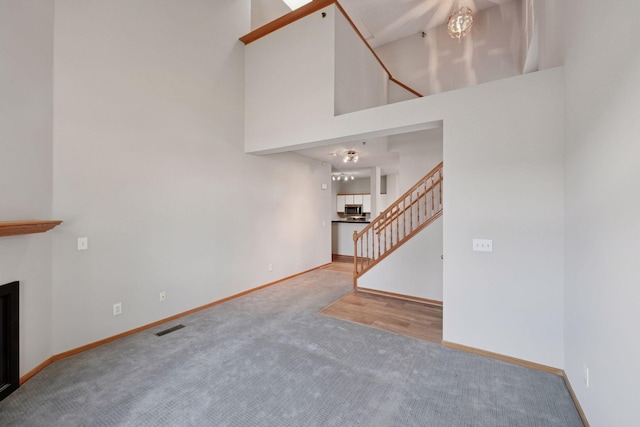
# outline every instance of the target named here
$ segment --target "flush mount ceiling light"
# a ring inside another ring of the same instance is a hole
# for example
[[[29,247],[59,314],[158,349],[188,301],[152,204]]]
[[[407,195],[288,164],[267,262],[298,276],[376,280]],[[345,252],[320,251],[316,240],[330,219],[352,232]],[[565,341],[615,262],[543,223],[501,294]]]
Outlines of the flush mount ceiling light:
[[[350,162],[357,163],[359,159],[359,157],[355,150],[349,150],[343,158],[343,162],[345,163]]]
[[[334,173],[336,174],[332,174],[332,181],[344,181],[353,180],[355,179],[353,175],[352,174],[338,173]]]
[[[292,10],[294,10],[306,4],[311,2],[311,0],[283,0],[286,5]]]
[[[472,12],[470,8],[466,7],[461,7],[452,13],[449,17],[447,27],[449,35],[453,38],[457,38],[459,42],[462,37],[466,36],[471,29],[473,22]]]

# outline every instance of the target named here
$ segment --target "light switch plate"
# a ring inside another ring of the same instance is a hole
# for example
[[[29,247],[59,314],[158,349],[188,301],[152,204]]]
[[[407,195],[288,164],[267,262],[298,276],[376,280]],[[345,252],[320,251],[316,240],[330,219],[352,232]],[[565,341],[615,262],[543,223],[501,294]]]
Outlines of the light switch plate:
[[[321,185],[321,190],[326,190],[328,189],[328,185],[324,183],[322,184]]]
[[[77,250],[87,250],[88,248],[88,237],[79,237],[77,240]]]
[[[492,252],[492,240],[486,239],[473,239],[473,251],[477,251]]]

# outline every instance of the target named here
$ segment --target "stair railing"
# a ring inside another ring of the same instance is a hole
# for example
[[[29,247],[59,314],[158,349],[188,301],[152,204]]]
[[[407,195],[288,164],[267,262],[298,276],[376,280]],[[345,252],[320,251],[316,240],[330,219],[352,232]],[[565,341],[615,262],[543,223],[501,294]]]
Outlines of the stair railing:
[[[360,232],[354,232],[354,287],[356,287],[358,278],[432,222],[442,215],[442,201],[443,163],[441,162],[376,218]]]

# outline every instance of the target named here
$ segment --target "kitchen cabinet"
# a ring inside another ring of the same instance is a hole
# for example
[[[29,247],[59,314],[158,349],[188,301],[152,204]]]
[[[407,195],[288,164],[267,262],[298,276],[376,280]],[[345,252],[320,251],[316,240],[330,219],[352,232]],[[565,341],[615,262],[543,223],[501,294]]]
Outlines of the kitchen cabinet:
[[[363,204],[363,213],[371,213],[371,196],[370,194],[367,194],[363,195],[362,206]]]
[[[354,194],[348,195],[342,194],[344,195],[337,195],[336,211],[340,213],[344,213],[345,209],[345,205],[363,205],[363,213],[371,213],[371,194]]]

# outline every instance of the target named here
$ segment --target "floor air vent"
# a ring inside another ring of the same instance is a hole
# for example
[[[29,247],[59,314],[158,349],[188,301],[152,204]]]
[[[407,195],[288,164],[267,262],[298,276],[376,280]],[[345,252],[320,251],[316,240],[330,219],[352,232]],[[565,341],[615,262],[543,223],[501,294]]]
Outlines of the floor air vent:
[[[175,326],[157,333],[154,335],[158,336],[162,336],[170,333],[180,329],[184,328],[185,326],[181,324]]]

